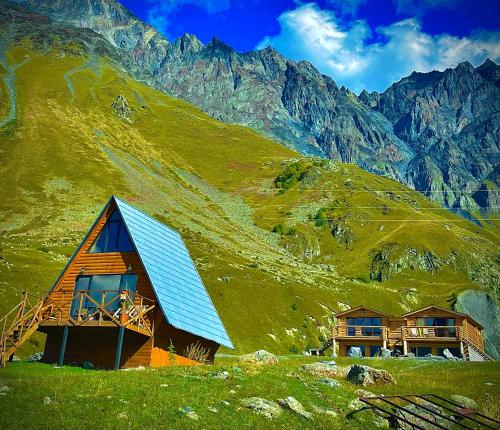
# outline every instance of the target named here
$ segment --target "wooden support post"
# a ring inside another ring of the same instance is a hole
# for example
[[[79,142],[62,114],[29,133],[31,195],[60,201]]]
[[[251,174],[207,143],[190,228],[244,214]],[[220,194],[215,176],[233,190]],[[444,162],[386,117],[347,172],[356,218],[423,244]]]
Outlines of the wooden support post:
[[[460,341],[460,352],[462,359],[464,359],[465,361],[466,357],[465,358],[464,342],[462,341]]]
[[[386,349],[387,349],[387,340],[384,339],[383,342],[383,348]]]
[[[333,339],[332,346],[332,351],[333,351],[332,355],[333,357],[337,357],[337,343],[335,339]]]
[[[406,355],[408,354],[408,345],[406,340],[404,340],[403,343],[403,354]]]
[[[118,338],[115,361],[115,370],[117,370],[120,368],[121,356],[123,344],[124,330],[125,330],[123,326],[119,326]]]
[[[64,359],[67,342],[68,334],[68,330],[69,332],[68,326],[64,326],[60,349],[59,357],[58,362],[58,366],[62,366],[64,362]]]

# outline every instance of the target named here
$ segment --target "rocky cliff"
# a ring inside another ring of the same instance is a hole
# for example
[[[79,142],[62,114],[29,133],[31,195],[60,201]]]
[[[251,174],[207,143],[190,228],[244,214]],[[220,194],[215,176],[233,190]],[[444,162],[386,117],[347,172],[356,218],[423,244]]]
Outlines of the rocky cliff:
[[[486,215],[499,209],[490,203],[496,200],[497,191],[487,187],[486,180],[500,163],[499,135],[500,121],[500,67],[489,60],[476,69],[468,62],[443,72],[415,73],[394,84],[382,94],[362,92],[359,97],[345,88],[338,88],[333,79],[318,72],[311,63],[289,61],[272,48],[240,54],[217,38],[204,46],[194,35],[186,35],[171,43],[150,26],[137,19],[115,0],[74,1],[64,0],[20,0],[32,10],[73,26],[89,28],[100,34],[121,52],[133,60],[135,67],[129,71],[160,89],[199,106],[213,117],[226,122],[247,125],[308,155],[314,155],[357,164],[368,170],[394,178],[418,190],[447,207]]]

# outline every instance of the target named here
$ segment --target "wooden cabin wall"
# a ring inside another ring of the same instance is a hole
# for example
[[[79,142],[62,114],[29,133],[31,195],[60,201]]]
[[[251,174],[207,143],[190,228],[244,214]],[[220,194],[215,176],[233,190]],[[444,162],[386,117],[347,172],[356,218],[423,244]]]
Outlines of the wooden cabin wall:
[[[87,252],[103,228],[116,206],[112,203],[98,221],[93,230],[89,235],[84,243],[49,296],[60,303],[63,302],[63,306],[65,311],[69,312],[71,300],[75,285],[77,276],[79,276],[81,268],[85,268],[84,275],[108,274],[123,274],[127,273],[128,264],[132,264],[132,273],[138,276],[136,289],[137,294],[155,301],[155,296],[139,257],[135,252],[91,253]],[[136,295],[136,303],[139,304],[140,298]]]
[[[65,364],[90,362],[97,368],[103,368],[107,369],[114,368],[118,338],[118,329],[103,327],[69,327],[69,330],[64,361]],[[120,367],[150,366],[153,339],[125,329]],[[44,353],[43,362],[54,363],[58,361],[63,331],[63,327],[51,327],[45,329],[47,336]]]
[[[392,349],[396,346],[400,346],[402,343],[402,328],[405,324],[405,318],[395,317],[393,318],[389,318],[388,327],[389,325],[388,342],[388,347]]]
[[[160,313],[156,323],[156,327],[153,346],[154,348],[153,352],[154,356],[155,366],[167,366],[169,363],[162,364],[162,360],[168,359],[167,355],[169,350],[171,341],[176,354],[185,357],[185,351],[188,346],[197,342],[209,352],[208,361],[213,364],[215,354],[220,345],[214,342],[175,328],[171,325],[167,324],[162,315]]]
[[[381,325],[386,327],[389,323],[389,317],[384,315],[374,313],[374,312],[367,309],[359,309],[347,314],[342,315],[337,318],[337,325],[342,326],[339,329],[339,336],[347,336],[347,322],[349,318],[371,318],[375,317],[381,319]]]

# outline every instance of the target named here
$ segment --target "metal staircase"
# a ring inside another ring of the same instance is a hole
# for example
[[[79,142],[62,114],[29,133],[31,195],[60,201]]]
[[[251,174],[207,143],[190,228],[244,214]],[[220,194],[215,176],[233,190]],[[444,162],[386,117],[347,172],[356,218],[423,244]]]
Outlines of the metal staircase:
[[[0,319],[1,334],[0,339],[0,367],[6,366],[4,365],[29,337],[37,330],[39,326],[50,314],[51,304],[47,304],[45,298],[34,297],[22,292],[23,297],[20,303],[15,307],[6,315]]]
[[[467,360],[470,361],[491,361],[492,359],[490,356],[483,351],[479,350],[475,345],[468,340],[467,339],[463,339],[464,347],[464,354]]]

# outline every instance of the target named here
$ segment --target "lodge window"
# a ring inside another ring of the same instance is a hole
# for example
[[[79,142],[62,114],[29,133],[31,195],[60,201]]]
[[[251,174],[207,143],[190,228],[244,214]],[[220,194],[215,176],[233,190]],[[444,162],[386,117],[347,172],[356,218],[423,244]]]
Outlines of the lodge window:
[[[424,357],[430,354],[432,354],[432,348],[430,347],[414,347],[409,349],[416,357]]]
[[[89,250],[90,253],[122,252],[131,252],[134,250],[130,240],[130,238],[126,228],[118,211],[115,210],[99,234],[97,238]]]
[[[85,309],[88,314],[93,313],[97,308],[96,303],[100,305],[105,305],[106,310],[111,313],[115,312],[119,307],[119,302],[118,298],[120,291],[126,290],[132,301],[135,296],[137,281],[137,274],[119,274],[117,275],[86,275],[77,277],[74,291],[74,295],[71,308],[71,313],[73,316],[79,313],[79,309]],[[81,294],[80,291],[85,291],[87,296]]]
[[[360,317],[358,318],[348,318],[347,322],[348,324],[348,336],[354,336],[359,335],[359,329],[361,329],[361,336],[381,336],[382,332],[381,325],[381,317]]]
[[[439,337],[456,337],[455,328],[455,319],[451,318],[421,317],[416,319],[416,323],[417,327],[437,327],[433,331],[434,336]]]

